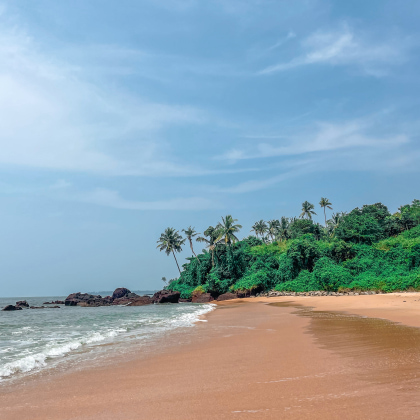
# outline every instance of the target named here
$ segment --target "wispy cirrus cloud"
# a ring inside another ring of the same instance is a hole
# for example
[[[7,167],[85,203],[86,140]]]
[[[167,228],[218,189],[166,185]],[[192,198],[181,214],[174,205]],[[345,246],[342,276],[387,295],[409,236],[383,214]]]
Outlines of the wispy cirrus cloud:
[[[200,197],[190,197],[172,198],[163,200],[149,201],[143,201],[126,199],[121,196],[118,191],[100,188],[87,193],[71,195],[67,196],[67,199],[74,201],[78,201],[86,203],[118,209],[133,210],[179,210],[194,211],[221,208],[221,204],[216,200]]]
[[[300,155],[344,149],[357,148],[396,148],[409,142],[407,135],[403,134],[390,135],[386,136],[382,135],[374,135],[368,131],[372,131],[373,121],[365,120],[357,120],[341,123],[318,122],[314,126],[308,127],[303,131],[291,136],[286,136],[272,137],[272,143],[262,142],[247,148],[234,148],[217,157],[219,159],[234,161],[249,159],[266,158],[280,156],[287,156]],[[282,140],[279,146],[278,137]],[[262,136],[262,138],[267,140],[267,136]],[[259,136],[253,136],[255,140]]]
[[[258,72],[259,75],[267,75],[289,70],[294,68],[311,65],[326,65],[337,66],[352,65],[360,67],[365,73],[375,76],[382,76],[386,75],[389,67],[403,63],[406,59],[410,44],[409,39],[399,39],[393,38],[386,41],[379,41],[369,40],[353,30],[345,23],[341,29],[333,31],[318,31],[305,38],[300,44],[301,54],[287,61],[283,61],[266,67]]]

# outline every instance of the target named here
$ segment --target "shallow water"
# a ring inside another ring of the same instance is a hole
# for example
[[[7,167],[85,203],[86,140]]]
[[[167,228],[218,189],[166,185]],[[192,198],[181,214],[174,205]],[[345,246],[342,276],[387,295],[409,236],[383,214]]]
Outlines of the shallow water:
[[[127,342],[139,345],[149,344],[178,329],[193,326],[200,316],[212,310],[214,305],[186,304],[163,304],[132,307],[118,306],[107,306],[95,308],[67,307],[60,305],[60,309],[26,309],[8,312],[0,312],[0,383],[5,383],[12,379],[18,379],[54,367],[68,368],[68,363],[77,364],[84,360],[98,360],[106,353],[123,353],[128,351]],[[30,305],[41,306],[43,302],[55,300],[64,300],[64,297],[38,297],[34,298],[0,298],[0,308],[20,300],[27,300]]]

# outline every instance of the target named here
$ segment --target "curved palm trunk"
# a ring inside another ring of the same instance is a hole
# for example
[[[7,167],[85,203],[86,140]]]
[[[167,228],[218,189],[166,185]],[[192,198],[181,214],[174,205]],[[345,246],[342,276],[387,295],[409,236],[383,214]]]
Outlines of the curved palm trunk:
[[[180,275],[181,273],[181,271],[177,260],[175,254],[173,250],[172,251],[173,255],[175,259]]]
[[[326,211],[325,207],[324,206],[324,213],[325,223],[325,227],[327,227]]]
[[[191,239],[189,240],[190,244],[190,245],[192,252],[199,263],[200,265],[201,263],[193,249],[193,245]]]

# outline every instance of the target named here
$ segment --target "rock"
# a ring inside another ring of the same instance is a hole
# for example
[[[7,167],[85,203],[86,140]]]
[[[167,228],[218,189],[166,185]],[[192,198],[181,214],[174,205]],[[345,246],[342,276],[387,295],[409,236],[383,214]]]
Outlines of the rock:
[[[43,305],[53,305],[53,304],[57,305],[61,304],[65,304],[65,302],[63,301],[55,300],[57,301],[45,302],[44,301]]]
[[[195,303],[206,303],[210,302],[214,300],[213,296],[209,293],[199,293],[201,294],[193,295],[192,298],[192,302]]]
[[[3,311],[9,311],[22,310],[22,308],[20,306],[8,305],[1,310]]]
[[[75,305],[92,307],[101,306],[107,306],[112,304],[112,298],[108,296],[108,297],[103,298],[99,295],[92,295],[85,293],[83,294],[79,292],[71,294],[66,298],[65,303],[66,306],[77,306]]]
[[[225,293],[218,296],[217,301],[223,301],[227,300],[236,299],[238,298],[237,294],[233,293]]]
[[[180,298],[179,301],[179,303],[188,303],[192,301],[192,299],[188,299]]]
[[[144,296],[139,296],[135,294],[134,295],[136,296],[129,298],[131,297],[124,297],[117,299],[113,299],[115,300],[111,303],[114,305],[135,306],[141,306],[151,304],[153,303],[151,297],[146,295]]]
[[[131,292],[129,289],[125,288],[118,288],[113,292],[112,299],[118,299],[128,295],[129,294],[131,294]]]
[[[20,307],[24,307],[28,308],[29,306],[29,305],[26,300],[24,301],[20,301],[16,302],[16,306]]]
[[[178,303],[179,301],[180,296],[180,292],[174,291],[165,290],[161,290],[161,291],[155,293],[151,299],[153,304],[154,303]]]

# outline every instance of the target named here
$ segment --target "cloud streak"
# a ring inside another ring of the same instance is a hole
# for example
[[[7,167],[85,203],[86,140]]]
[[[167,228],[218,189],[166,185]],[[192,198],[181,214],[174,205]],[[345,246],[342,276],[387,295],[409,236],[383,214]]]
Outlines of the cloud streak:
[[[375,76],[382,76],[386,75],[388,67],[400,64],[405,61],[408,46],[406,41],[394,39],[381,43],[376,43],[370,42],[357,35],[346,24],[340,30],[327,32],[323,31],[317,31],[305,39],[301,44],[302,54],[295,57],[288,61],[281,62],[264,68],[257,73],[260,75],[267,75],[285,71],[304,66],[313,65],[327,65],[336,66],[355,65],[361,67],[365,73]]]

